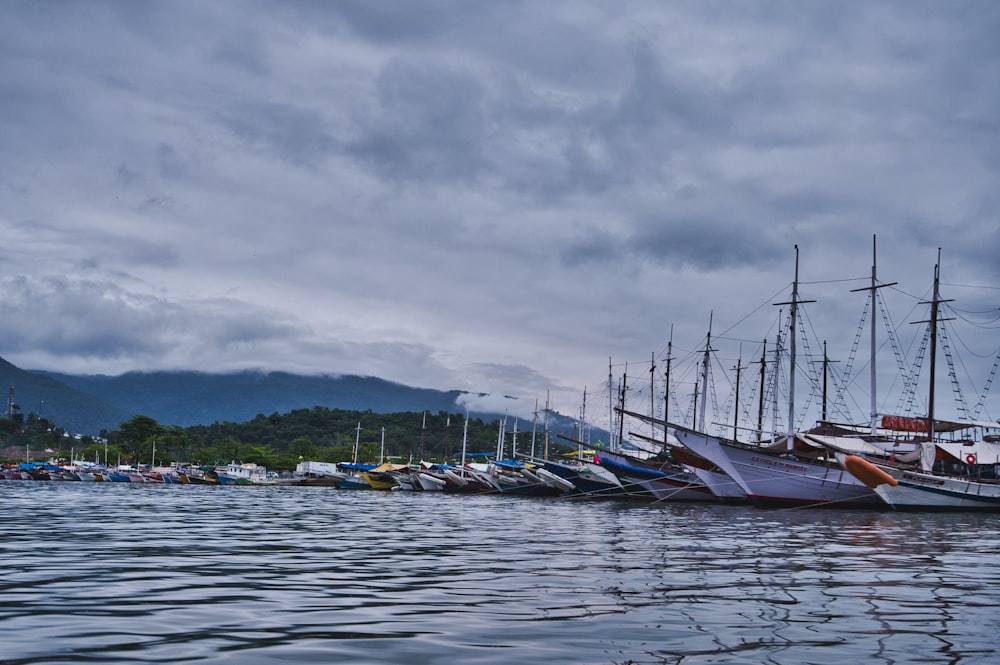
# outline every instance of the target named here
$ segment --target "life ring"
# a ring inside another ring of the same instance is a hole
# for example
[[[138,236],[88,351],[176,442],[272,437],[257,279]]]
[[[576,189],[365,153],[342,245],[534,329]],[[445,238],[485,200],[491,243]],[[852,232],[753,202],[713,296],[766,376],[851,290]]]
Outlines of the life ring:
[[[966,455],[965,460],[968,465],[972,465],[976,464],[977,460],[976,454],[970,453]]]

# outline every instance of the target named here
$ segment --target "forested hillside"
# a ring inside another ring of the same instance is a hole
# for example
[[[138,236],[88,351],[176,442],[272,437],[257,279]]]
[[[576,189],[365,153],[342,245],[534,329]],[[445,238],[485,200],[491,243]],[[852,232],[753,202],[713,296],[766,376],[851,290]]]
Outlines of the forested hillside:
[[[149,416],[136,416],[107,433],[107,440],[75,439],[37,419],[31,419],[32,428],[16,431],[10,427],[1,428],[10,445],[5,450],[5,461],[24,461],[25,449],[37,459],[53,456],[68,458],[71,451],[79,458],[89,460],[151,464],[168,464],[172,462],[214,464],[233,460],[261,464],[271,469],[290,470],[301,460],[340,462],[353,460],[356,440],[358,444],[358,461],[375,462],[384,457],[407,461],[431,460],[439,462],[461,458],[465,417],[462,413],[403,412],[383,414],[372,412],[315,407],[281,414],[261,415],[243,423],[221,422],[184,428],[164,425]],[[470,453],[496,453],[500,420],[486,421],[472,417],[468,424],[466,450]],[[518,452],[531,453],[533,438],[535,453],[544,454],[546,436],[540,425],[532,437],[531,423],[527,423],[527,430],[517,432]],[[515,437],[511,420],[505,438],[506,454],[510,456]],[[554,454],[569,449],[550,436],[549,453]]]

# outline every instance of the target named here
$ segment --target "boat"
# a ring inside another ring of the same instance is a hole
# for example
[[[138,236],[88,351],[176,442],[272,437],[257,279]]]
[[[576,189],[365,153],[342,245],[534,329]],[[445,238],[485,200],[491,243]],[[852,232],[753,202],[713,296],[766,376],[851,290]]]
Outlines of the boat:
[[[940,297],[940,249],[934,270],[933,295],[931,300],[930,337],[930,359],[928,412],[926,417],[882,416],[882,427],[910,434],[919,445],[919,465],[906,465],[880,459],[862,459],[863,464],[849,455],[840,455],[841,464],[858,478],[870,484],[881,499],[890,507],[897,510],[958,511],[1000,511],[1000,483],[996,474],[1000,466],[1000,423],[987,421],[947,421],[937,419],[935,413],[936,348],[940,303],[947,302]],[[945,440],[945,434],[952,436],[951,440]]]
[[[675,423],[666,423],[683,447],[718,467],[736,483],[752,503],[759,506],[802,506],[848,508],[879,508],[885,505],[876,492],[846,470],[839,462],[836,453],[811,442],[794,431],[794,397],[795,393],[797,308],[803,301],[799,299],[799,261],[797,244],[795,250],[795,271],[790,302],[778,304],[790,306],[789,346],[790,358],[788,414],[788,432],[782,436],[776,436],[768,443],[751,444],[707,433],[703,424],[698,430]],[[710,348],[706,345],[706,356]]]
[[[535,475],[524,463],[513,460],[496,460],[488,464],[488,473],[491,481],[501,493],[525,496],[545,496],[550,497],[562,495],[566,490],[561,478],[559,483],[553,482]]]
[[[396,464],[385,462],[373,468],[360,472],[361,477],[364,478],[372,489],[381,490],[391,490],[398,485],[396,478],[398,474],[409,469],[408,465],[404,464]]]
[[[579,495],[594,498],[627,498],[636,497],[638,493],[631,493],[624,488],[620,479],[612,471],[594,462],[594,455],[590,454],[589,460],[580,459],[574,462],[558,462],[550,460],[542,461],[539,475],[543,471],[558,477],[571,484],[575,489],[566,493],[574,496]]]
[[[283,485],[308,486],[326,486],[339,487],[339,484],[347,475],[339,470],[336,463],[312,461],[298,462],[294,473],[279,475],[277,482]]]
[[[376,468],[375,464],[358,463],[358,457],[360,445],[361,422],[359,420],[355,429],[356,435],[351,462],[341,462],[336,465],[337,471],[343,474],[338,484],[338,489],[373,489],[368,480],[361,474]]]
[[[272,485],[277,484],[275,476],[268,473],[266,467],[251,463],[238,463],[233,461],[228,464],[216,466],[214,471],[219,483],[223,485]]]
[[[500,487],[488,474],[481,470],[473,468],[469,463],[465,465],[444,471],[444,475],[447,480],[447,484],[441,490],[446,493],[470,494],[485,493],[500,493]]]
[[[602,450],[595,456],[595,462],[613,472],[620,480],[623,487],[638,489],[658,501],[715,501],[717,496],[694,473],[674,468],[671,462],[651,462],[624,455],[623,453]]]
[[[209,484],[218,484],[218,480],[212,467],[200,467],[186,468],[182,467],[177,469],[177,474],[181,484],[196,484],[200,485]]]
[[[816,507],[877,508],[883,505],[874,491],[840,465],[834,453],[827,456],[823,453],[812,459],[796,454],[795,443],[790,444],[780,436],[773,446],[759,446],[726,439],[672,424],[676,435],[681,444],[696,454],[711,461],[736,482],[753,504],[766,507],[812,506]],[[794,442],[805,443],[802,439],[795,435]]]
[[[671,333],[667,351],[664,396],[664,416],[662,420],[625,411],[625,377],[621,383],[619,415],[619,449],[610,453],[602,452],[598,460],[605,466],[610,466],[621,478],[623,487],[634,494],[652,496],[658,500],[683,501],[746,501],[747,497],[737,484],[715,465],[683,448],[671,434],[665,424],[669,408],[670,380],[673,341]],[[625,415],[633,415],[653,425],[653,437],[630,431],[633,442],[626,446],[623,439]],[[650,395],[654,395],[655,354],[650,367]],[[711,318],[705,352],[710,348]],[[654,438],[658,426],[662,433],[662,439]],[[653,413],[652,396],[649,414]],[[609,366],[609,390],[611,380]],[[615,452],[620,458],[614,459]]]
[[[528,474],[533,473],[542,481],[558,489],[563,493],[579,493],[579,491],[573,483],[550,471],[543,467],[537,468],[532,471],[522,470],[522,473]]]
[[[430,470],[422,470],[415,475],[423,491],[442,491],[447,484],[447,480],[441,475],[434,473]]]
[[[487,465],[480,464],[478,470],[474,464],[465,462],[469,455],[467,451],[469,413],[466,411],[463,433],[461,460],[460,465],[442,469],[442,474],[446,482],[441,491],[447,493],[471,494],[478,493],[498,493],[499,488],[486,472]]]
[[[566,493],[575,496],[587,496],[593,498],[649,498],[644,491],[630,491],[623,486],[621,480],[610,470],[595,461],[597,449],[591,448],[584,442],[577,439],[558,434],[557,437],[575,445],[578,450],[563,455],[560,461],[548,459],[527,458],[548,473],[558,477],[571,484],[574,488]],[[602,445],[598,440],[597,444],[598,448]]]
[[[928,447],[934,447],[936,460],[930,469],[893,465],[886,462],[860,458],[867,464],[861,465],[849,455],[843,457],[842,464],[859,479],[868,479],[874,490],[890,508],[898,510],[957,511],[1000,511],[1000,485],[996,471],[1000,463],[1000,446],[981,440],[968,439],[964,442],[928,442]],[[975,423],[949,423],[957,428],[951,431],[967,434],[977,430],[997,432],[1000,424],[992,422]],[[945,421],[937,421],[940,425],[949,426]]]
[[[342,462],[337,465],[338,469],[343,475],[338,484],[338,489],[372,489],[372,485],[362,474],[374,469],[378,465],[353,462]]]
[[[447,482],[442,471],[448,466],[425,461],[421,461],[417,468],[413,470],[410,476],[414,485],[414,490],[427,491],[442,491]]]
[[[698,479],[706,485],[719,501],[730,503],[746,503],[748,499],[747,495],[733,479],[719,467],[708,460],[696,455],[679,444],[669,446],[668,455],[676,462],[691,469]]]

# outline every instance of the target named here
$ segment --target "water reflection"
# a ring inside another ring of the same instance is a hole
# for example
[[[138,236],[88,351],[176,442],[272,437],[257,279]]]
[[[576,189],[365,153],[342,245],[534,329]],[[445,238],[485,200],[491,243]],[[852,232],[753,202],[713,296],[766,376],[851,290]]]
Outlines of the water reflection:
[[[997,516],[802,510],[780,511],[718,505],[657,505],[413,493],[347,492],[330,488],[154,486],[0,482],[3,658],[5,663],[204,662],[509,663],[513,661],[567,663],[854,663],[858,661],[972,663],[991,659],[997,625]]]

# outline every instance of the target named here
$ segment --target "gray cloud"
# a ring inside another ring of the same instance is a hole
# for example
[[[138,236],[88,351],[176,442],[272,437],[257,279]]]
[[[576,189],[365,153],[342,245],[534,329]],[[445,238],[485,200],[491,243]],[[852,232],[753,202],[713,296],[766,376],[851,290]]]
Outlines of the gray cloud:
[[[996,74],[1000,9],[984,3],[890,2],[846,8],[842,3],[630,3],[626,5],[443,2],[136,3],[111,0],[91,3],[9,3],[0,7],[0,263],[4,268],[2,356],[20,365],[52,369],[246,368],[377,375],[405,383],[512,395],[531,401],[550,386],[559,409],[574,413],[583,388],[606,382],[606,357],[645,363],[674,327],[677,348],[696,349],[711,313],[733,339],[758,340],[772,333],[777,311],[768,300],[790,283],[792,247],[799,244],[812,298],[811,323],[845,356],[856,333],[845,321],[864,305],[849,291],[870,272],[871,237],[878,235],[880,274],[907,287],[895,303],[908,314],[927,289],[938,246],[950,288],[985,312],[991,305],[997,278],[1000,77]]]
[[[316,111],[288,104],[240,100],[234,107],[220,117],[221,122],[252,150],[263,149],[295,165],[313,167],[318,166],[334,147],[334,140],[327,132],[322,114]]]

